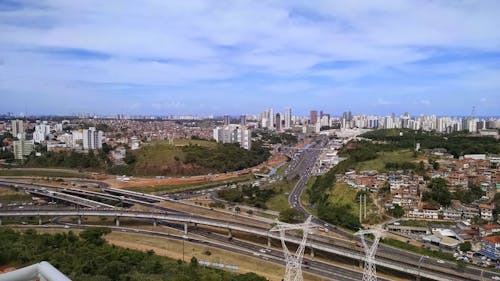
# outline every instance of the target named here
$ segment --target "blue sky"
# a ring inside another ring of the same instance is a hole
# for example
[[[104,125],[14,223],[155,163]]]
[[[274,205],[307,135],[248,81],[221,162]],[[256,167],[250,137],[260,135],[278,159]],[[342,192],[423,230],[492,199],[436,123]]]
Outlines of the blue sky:
[[[474,105],[478,115],[500,115],[500,1],[424,1],[388,0],[342,1],[321,0],[309,1],[189,1],[68,1],[64,0],[32,1],[1,0],[0,8],[0,112],[27,112],[33,114],[65,114],[85,112],[104,114],[124,113],[135,114],[222,114],[256,113],[271,107],[278,111],[290,106],[296,114],[305,114],[312,108],[338,115],[347,109],[355,113],[384,114],[409,112],[413,114],[468,115]]]

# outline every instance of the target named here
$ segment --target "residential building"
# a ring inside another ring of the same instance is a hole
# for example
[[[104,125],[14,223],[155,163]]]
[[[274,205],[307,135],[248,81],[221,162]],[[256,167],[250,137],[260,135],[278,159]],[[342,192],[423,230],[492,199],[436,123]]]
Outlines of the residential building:
[[[245,127],[233,124],[221,127],[216,127],[213,131],[213,137],[217,142],[222,143],[239,143],[242,148],[249,150],[251,149],[251,130]]]
[[[98,131],[93,127],[89,127],[89,129],[84,129],[82,133],[83,137],[83,149],[86,150],[90,150],[101,149],[102,147],[102,143],[103,133],[102,131]]]
[[[16,140],[13,143],[14,156],[16,160],[22,160],[25,156],[29,156],[32,152],[34,149],[34,140],[25,140],[24,138],[20,138],[22,139]]]
[[[318,112],[315,110],[311,110],[310,113],[310,121],[311,125],[315,125],[318,121]]]
[[[44,142],[46,138],[50,133],[51,130],[50,125],[45,124],[35,125],[35,130],[33,134],[33,139],[35,143],[39,143]]]
[[[11,124],[12,128],[12,133],[13,137],[18,137],[16,138],[20,139],[24,138],[24,124],[23,120],[21,120],[15,119],[17,120],[12,120]]]
[[[480,254],[489,258],[496,261],[496,260],[500,260],[500,236],[489,236],[483,238],[482,237]]]
[[[285,109],[284,118],[284,123],[285,121],[284,129],[290,129],[292,124],[292,113],[291,108],[287,108]]]

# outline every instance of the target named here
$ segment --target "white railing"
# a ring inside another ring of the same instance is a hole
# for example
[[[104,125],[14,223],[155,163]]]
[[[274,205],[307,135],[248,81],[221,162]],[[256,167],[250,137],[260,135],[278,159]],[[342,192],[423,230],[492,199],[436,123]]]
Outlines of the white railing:
[[[48,281],[72,281],[49,263],[44,261],[43,262],[26,267],[13,271],[2,274],[0,274],[0,281],[29,281],[33,280]]]

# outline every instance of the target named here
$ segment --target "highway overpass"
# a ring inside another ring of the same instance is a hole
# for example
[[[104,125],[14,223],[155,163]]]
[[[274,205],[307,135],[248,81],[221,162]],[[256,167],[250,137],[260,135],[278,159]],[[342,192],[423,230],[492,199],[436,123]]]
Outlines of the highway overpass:
[[[280,239],[279,234],[271,232],[267,230],[236,223],[188,215],[162,213],[140,212],[117,210],[59,210],[55,211],[49,210],[20,210],[10,211],[0,210],[0,222],[3,217],[51,216],[49,217],[72,216],[80,218],[85,216],[112,217],[116,218],[117,225],[119,225],[119,218],[126,217],[126,218],[145,219],[152,220],[154,223],[160,221],[169,221],[183,224],[186,234],[188,230],[188,224],[203,225],[225,229],[227,229],[230,236],[232,235],[232,231],[237,231],[251,234],[262,237],[267,237],[269,242],[272,239]],[[433,280],[446,281],[469,280],[457,275],[451,276],[439,272],[435,272],[428,269],[421,269],[420,272],[416,265],[411,265],[379,258],[375,262],[378,267],[382,267]],[[332,254],[345,257],[356,260],[364,261],[365,257],[361,253],[341,248],[321,242],[312,241],[307,245],[315,250],[323,251]],[[296,244],[300,243],[300,239],[289,235],[287,242]],[[474,280],[480,280],[479,277]]]

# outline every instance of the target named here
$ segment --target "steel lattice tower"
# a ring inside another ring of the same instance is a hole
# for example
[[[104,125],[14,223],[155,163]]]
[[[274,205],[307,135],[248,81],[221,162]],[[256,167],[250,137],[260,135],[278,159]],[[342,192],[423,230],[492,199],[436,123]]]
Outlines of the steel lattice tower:
[[[360,236],[365,253],[364,271],[362,281],[377,281],[375,262],[375,256],[383,230],[379,228],[374,228],[376,229],[361,230],[354,234]],[[365,234],[373,234],[374,236],[373,244],[371,246],[366,243],[365,238]]]
[[[279,231],[284,254],[285,258],[286,265],[285,274],[283,280],[286,281],[303,281],[302,271],[301,268],[307,237],[313,226],[311,223],[311,216],[309,216],[305,222],[301,224],[289,224],[280,222],[274,227],[269,231]],[[293,254],[289,251],[286,245],[285,241],[286,231],[289,230],[303,230],[303,236],[300,244],[295,253]]]

